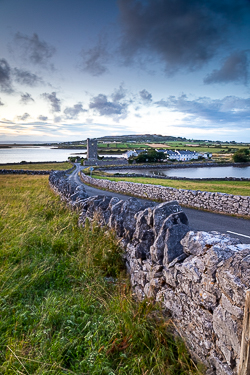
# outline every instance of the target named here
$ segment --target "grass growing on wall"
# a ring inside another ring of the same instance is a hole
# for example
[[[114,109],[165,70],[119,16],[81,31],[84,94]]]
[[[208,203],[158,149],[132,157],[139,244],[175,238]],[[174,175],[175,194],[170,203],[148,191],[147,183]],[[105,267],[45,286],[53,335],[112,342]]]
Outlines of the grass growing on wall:
[[[47,176],[0,176],[0,370],[0,374],[48,374],[131,375],[135,374],[160,375],[200,374],[192,363],[182,342],[173,339],[171,323],[162,317],[158,306],[154,306],[147,301],[136,303],[132,297],[127,277],[125,273],[120,249],[112,233],[95,226],[86,225],[85,230],[77,227],[77,214],[71,211],[49,190]]]
[[[230,194],[246,196],[250,196],[250,185],[249,181],[219,181],[211,180],[209,181],[183,180],[159,179],[143,177],[100,177],[97,175],[93,175],[93,177],[102,179],[101,178],[113,181],[125,181],[146,184],[158,185],[180,189],[187,189],[204,191],[215,192],[220,192]]]
[[[21,164],[17,163],[5,165],[0,165],[0,169],[11,169],[18,170],[16,169],[29,170],[66,170],[71,168],[72,166],[72,164],[67,162],[64,162],[60,163],[27,163]]]

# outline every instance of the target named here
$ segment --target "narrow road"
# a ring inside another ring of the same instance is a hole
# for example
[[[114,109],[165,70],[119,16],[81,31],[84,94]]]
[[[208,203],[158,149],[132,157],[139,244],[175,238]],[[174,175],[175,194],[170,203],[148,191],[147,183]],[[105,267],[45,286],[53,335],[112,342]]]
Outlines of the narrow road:
[[[208,231],[218,231],[222,233],[227,233],[234,237],[236,237],[240,239],[242,243],[250,243],[250,220],[214,213],[183,207],[182,207],[187,216],[189,220],[189,225],[191,230]],[[84,185],[87,193],[89,196],[100,195],[115,196],[126,201],[130,196],[102,190]],[[76,164],[76,168],[69,177],[69,181],[70,179],[78,184],[82,184],[77,172],[85,168],[80,166],[80,164]],[[142,199],[138,199],[142,201],[147,201]]]

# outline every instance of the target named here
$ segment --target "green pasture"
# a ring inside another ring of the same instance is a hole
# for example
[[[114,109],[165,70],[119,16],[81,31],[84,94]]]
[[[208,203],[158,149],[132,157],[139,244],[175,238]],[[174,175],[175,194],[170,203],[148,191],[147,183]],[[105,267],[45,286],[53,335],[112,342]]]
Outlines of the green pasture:
[[[125,150],[132,149],[144,149],[151,148],[145,144],[141,143],[127,143],[111,142],[109,143],[98,143],[98,148],[113,149],[113,148],[118,149],[127,149]]]
[[[70,211],[48,187],[48,176],[6,175],[0,178],[0,373],[7,375],[19,374],[26,375],[71,375],[194,375],[202,374],[190,359],[182,341],[173,335],[173,327],[170,320],[162,315],[160,305],[154,305],[148,300],[136,302],[133,297],[125,271],[121,250],[113,233],[94,224],[87,222],[84,229],[77,226],[78,214],[74,211]]]

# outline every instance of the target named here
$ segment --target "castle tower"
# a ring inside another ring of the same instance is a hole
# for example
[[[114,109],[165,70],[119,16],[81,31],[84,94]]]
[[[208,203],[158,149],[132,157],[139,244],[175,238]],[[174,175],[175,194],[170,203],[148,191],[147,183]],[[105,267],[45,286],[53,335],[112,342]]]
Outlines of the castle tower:
[[[87,138],[87,156],[88,160],[91,160],[96,161],[98,158],[97,145],[97,141],[98,140],[94,139]]]

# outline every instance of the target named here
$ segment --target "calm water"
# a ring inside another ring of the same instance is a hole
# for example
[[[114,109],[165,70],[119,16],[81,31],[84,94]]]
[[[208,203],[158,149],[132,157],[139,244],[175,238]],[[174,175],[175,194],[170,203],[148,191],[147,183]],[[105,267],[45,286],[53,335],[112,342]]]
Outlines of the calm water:
[[[250,166],[244,167],[238,167],[229,166],[225,167],[219,167],[187,168],[182,168],[174,169],[176,168],[162,169],[123,169],[119,171],[117,170],[110,170],[106,172],[113,173],[134,173],[151,175],[166,176],[172,177],[174,176],[178,177],[197,178],[216,178],[235,177],[239,178],[243,177],[246,178],[250,178]]]
[[[30,147],[20,147],[6,148],[0,149],[0,164],[9,163],[18,163],[22,161],[31,162],[63,161],[67,160],[69,156],[79,156],[86,159],[86,155],[87,149],[73,149],[69,150],[65,149],[55,149],[51,147],[41,146],[32,146]],[[100,153],[101,156],[109,157],[121,157],[121,155],[105,155]]]
[[[73,149],[75,150],[55,149],[48,147],[37,146],[35,147],[18,147],[12,148],[0,149],[0,163],[17,163],[22,161],[31,162],[36,162],[41,161],[39,162],[54,161],[66,161],[69,156],[75,156],[87,150]],[[86,157],[86,155],[79,155],[82,157]]]

